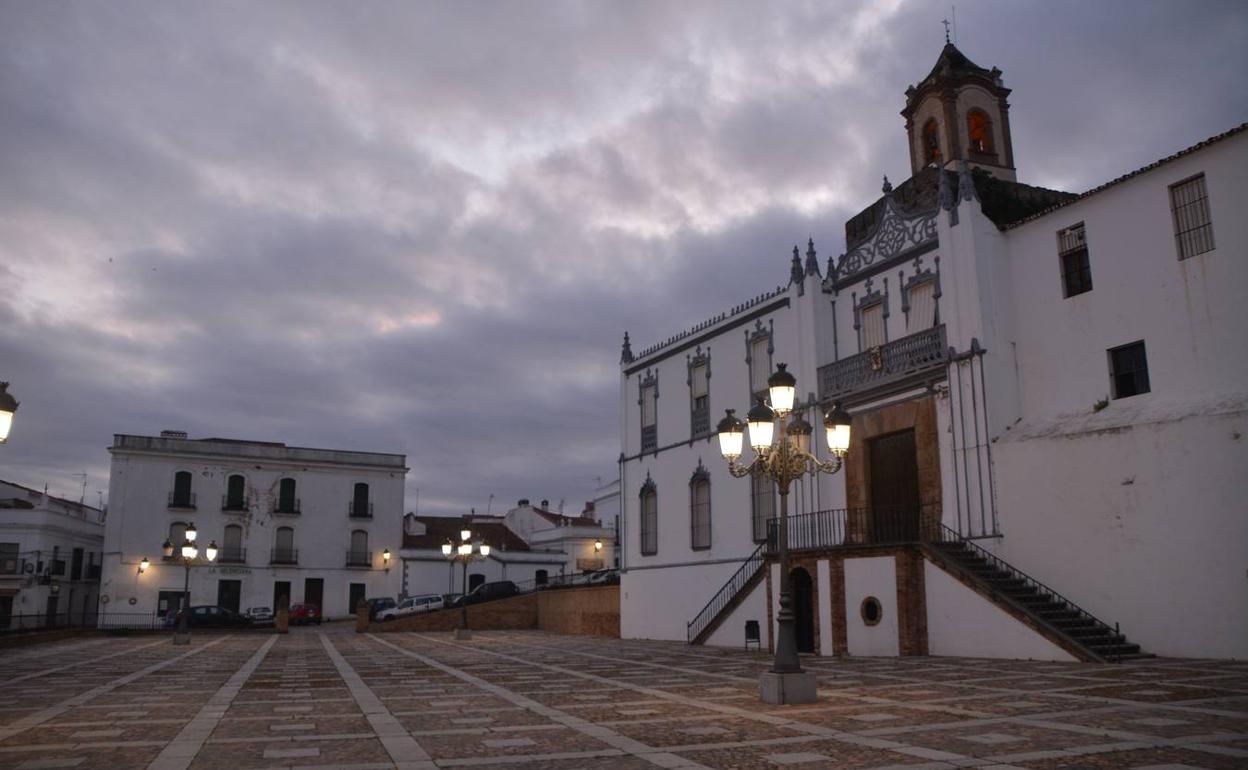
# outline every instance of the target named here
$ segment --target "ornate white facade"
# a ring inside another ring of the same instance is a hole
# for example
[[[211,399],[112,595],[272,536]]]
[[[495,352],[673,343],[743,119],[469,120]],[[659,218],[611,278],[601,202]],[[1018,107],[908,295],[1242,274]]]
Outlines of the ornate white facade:
[[[797,606],[809,650],[821,654],[948,654],[1097,659],[1136,653],[1224,657],[1248,656],[1248,519],[1243,515],[1248,494],[1248,311],[1248,225],[1239,213],[1248,201],[1248,125],[1240,126],[1079,196],[1016,183],[1002,73],[979,68],[947,45],[931,75],[906,94],[913,175],[846,223],[845,252],[821,265],[812,243],[790,258],[789,282],[635,355],[627,337],[621,361],[622,635],[740,646],[745,620],[773,621],[779,573],[762,542],[778,501],[768,490],[729,476],[711,431],[728,407],[744,416],[767,373],[783,362],[796,377],[806,419],[819,426],[822,412],[839,401],[853,413],[853,442],[842,473],[796,484],[788,500],[796,567],[806,582]],[[709,547],[696,520],[695,486],[709,481]],[[694,393],[692,368],[706,365],[706,399]]]

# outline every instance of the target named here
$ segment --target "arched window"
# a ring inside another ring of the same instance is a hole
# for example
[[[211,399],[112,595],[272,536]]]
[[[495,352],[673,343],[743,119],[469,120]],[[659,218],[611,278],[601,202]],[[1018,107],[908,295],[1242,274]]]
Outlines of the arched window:
[[[548,570],[537,570],[535,573],[535,585],[546,585],[548,582]]]
[[[942,158],[939,141],[939,131],[937,122],[933,117],[924,124],[922,131],[922,143],[924,154],[924,161],[925,165],[934,163],[939,164],[942,162]]]
[[[245,561],[245,556],[242,545],[243,528],[239,525],[231,524],[225,527],[222,547],[217,560],[223,563],[240,563]]]
[[[187,526],[186,522],[174,522],[170,524],[168,539],[173,546],[175,555],[180,554],[180,548],[185,539],[185,534]]]
[[[371,518],[372,514],[372,507],[369,498],[369,485],[366,483],[355,483],[353,490],[353,498],[350,506],[349,515],[353,517],[362,518]]]
[[[752,531],[753,539],[757,542],[765,541],[768,536],[768,522],[775,514],[775,504],[773,483],[770,479],[751,475],[752,525]]]
[[[279,491],[276,511],[280,513],[295,513],[299,512],[299,507],[296,495],[296,481],[292,478],[282,478],[279,483]]]
[[[297,552],[294,547],[294,531],[292,527],[283,526],[276,529],[275,533],[274,548],[271,560],[273,563],[286,564],[292,564],[297,563]]]
[[[231,474],[227,480],[227,490],[222,502],[222,510],[237,511],[246,509],[246,486],[245,477],[240,474]]]
[[[690,509],[691,549],[706,549],[711,547],[711,513],[710,482],[709,473],[699,460],[699,466],[692,476],[690,482]]]
[[[969,146],[972,152],[988,155],[994,154],[992,130],[992,124],[986,113],[977,109],[972,109],[967,114],[967,119]]]
[[[371,555],[368,548],[368,531],[358,529],[351,532],[350,541],[350,549],[348,553],[347,564],[353,566],[369,566],[371,563]]]
[[[648,477],[642,487],[640,495],[640,517],[641,555],[653,555],[657,553],[657,493],[654,481]]]
[[[192,474],[188,471],[179,471],[175,473],[173,490],[170,495],[169,507],[194,508],[194,497],[192,491]]]

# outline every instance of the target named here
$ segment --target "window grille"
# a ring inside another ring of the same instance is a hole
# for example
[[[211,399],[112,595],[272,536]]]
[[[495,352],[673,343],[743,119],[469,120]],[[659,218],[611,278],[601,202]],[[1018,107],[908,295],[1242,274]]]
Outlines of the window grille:
[[[1089,255],[1084,224],[1083,222],[1057,232],[1058,247],[1064,294],[1068,298],[1092,290]]]
[[[1114,400],[1150,392],[1150,387],[1144,341],[1140,341],[1108,350],[1110,367],[1111,389]]]
[[[690,380],[692,404],[692,438],[700,438],[710,434],[709,391],[709,384],[706,364],[700,364],[692,367]]]
[[[640,500],[641,506],[641,555],[653,555],[657,553],[657,494],[651,481],[643,490]]]
[[[1179,259],[1183,260],[1215,249],[1204,173],[1195,177],[1171,186],[1170,194],[1176,241]]]
[[[641,410],[641,452],[652,451],[657,448],[657,389],[654,384],[641,386],[640,402]]]
[[[752,522],[752,535],[755,542],[764,542],[767,538],[767,521],[774,517],[775,504],[773,484],[770,479],[751,476]]]
[[[752,341],[750,347],[750,367],[751,391],[756,394],[766,392],[768,388],[767,381],[770,376],[770,356],[768,349],[770,342],[770,336],[764,336]]]
[[[691,548],[696,549],[706,549],[711,547],[711,513],[710,482],[705,478],[695,478],[691,485]]]
[[[907,290],[907,298],[910,310],[907,315],[908,332],[919,331],[933,327],[936,322],[936,303],[935,292],[936,284],[935,280],[929,279],[912,286]]]

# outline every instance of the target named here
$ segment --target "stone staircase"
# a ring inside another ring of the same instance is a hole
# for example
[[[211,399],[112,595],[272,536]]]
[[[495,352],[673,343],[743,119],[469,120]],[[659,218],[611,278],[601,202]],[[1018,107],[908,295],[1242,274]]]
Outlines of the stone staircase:
[[[1080,659],[1095,662],[1115,662],[1154,657],[1141,651],[1140,646],[1129,642],[1117,629],[1100,620],[1061,595],[973,543],[955,537],[924,543],[923,547],[931,559],[952,573],[959,574],[980,586],[996,603],[1016,616],[1021,614],[1032,627]]]
[[[695,617],[687,623],[687,643],[691,645],[696,644],[703,644],[706,640],[745,598],[764,576],[764,567],[767,563],[766,552],[767,542],[758,546],[753,553],[744,560],[738,569]]]

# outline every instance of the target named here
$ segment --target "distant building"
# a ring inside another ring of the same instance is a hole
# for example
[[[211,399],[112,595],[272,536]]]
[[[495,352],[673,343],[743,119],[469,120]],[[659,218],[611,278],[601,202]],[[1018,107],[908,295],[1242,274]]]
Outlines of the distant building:
[[[614,561],[614,531],[590,517],[570,517],[548,510],[548,500],[537,506],[523,499],[503,516],[483,516],[474,513],[465,517],[417,516],[409,513],[405,519],[403,548],[400,554],[403,566],[402,596],[409,596],[428,593],[457,594],[464,591],[462,566],[450,563],[442,552],[442,545],[449,541],[458,544],[461,529],[470,529],[474,538],[492,547],[488,558],[469,564],[467,591],[485,582],[509,580],[525,587],[540,585],[554,579],[612,568]]]
[[[180,606],[185,571],[176,559],[164,560],[161,548],[166,539],[178,548],[189,523],[197,527],[201,559],[206,545],[214,540],[219,548],[216,562],[190,569],[190,604],[218,605],[240,611],[255,606],[278,607],[282,601],[317,604],[326,617],[347,616],[360,598],[395,595],[401,573],[393,559],[400,546],[404,499],[405,455],[304,448],[275,443],[214,438],[189,440],[183,432],[165,431],[160,437],[117,435],[110,450],[112,455],[102,592],[108,612],[165,613]],[[149,569],[140,575],[137,567],[144,556],[151,560]]]
[[[61,623],[90,625],[96,617],[101,568],[101,553],[104,542],[104,512],[88,505],[55,497],[14,483],[0,481],[0,630],[25,627],[37,627]]]
[[[936,654],[1097,660],[1143,651],[1184,657],[1248,657],[1248,603],[1243,601],[1248,534],[1248,395],[1247,230],[1241,213],[1248,204],[1248,124],[1240,125],[1079,195],[1018,183],[1003,73],[978,66],[947,44],[930,73],[906,93],[904,112],[912,174],[844,223],[845,242],[822,265],[811,241],[785,261],[787,281],[635,354],[626,334],[621,357],[622,635],[737,646],[747,620],[761,624],[765,646],[778,609],[779,568],[767,534],[780,509],[772,481],[730,477],[715,440],[716,425],[729,407],[743,416],[780,362],[798,379],[797,412],[815,427],[837,402],[852,412],[852,442],[841,473],[797,482],[788,497],[798,647],[822,655]]]
[[[612,530],[614,542],[618,542],[621,509],[620,492],[620,481],[618,477],[613,480],[599,485],[595,490],[595,497],[586,503],[581,517],[595,519],[604,527]],[[612,555],[612,566],[618,569],[620,565],[620,548],[614,548]]]

